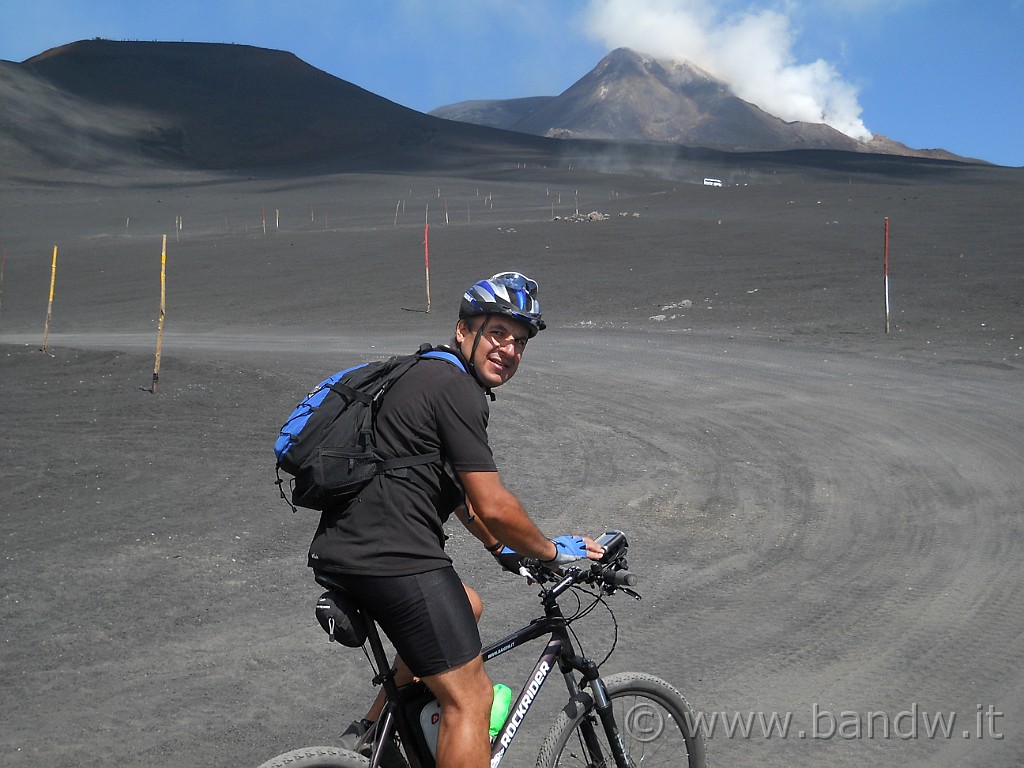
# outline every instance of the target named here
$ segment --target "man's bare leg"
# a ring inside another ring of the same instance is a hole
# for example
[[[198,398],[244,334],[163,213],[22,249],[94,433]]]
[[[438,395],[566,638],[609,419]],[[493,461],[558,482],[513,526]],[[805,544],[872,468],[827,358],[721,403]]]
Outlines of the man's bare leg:
[[[492,684],[484,668],[482,657],[478,656],[472,661],[439,674],[422,678],[441,704],[441,719],[436,756],[437,768],[485,768],[489,765],[490,747],[488,735],[489,718],[493,695]]]
[[[396,656],[394,663],[396,671],[396,685],[401,686],[412,682],[414,676],[401,658]],[[371,722],[376,722],[379,718],[385,704],[385,695],[383,689],[380,689],[364,719]],[[472,588],[467,585],[463,584],[466,593],[472,607],[475,619],[478,623],[483,613],[483,603],[478,593]]]

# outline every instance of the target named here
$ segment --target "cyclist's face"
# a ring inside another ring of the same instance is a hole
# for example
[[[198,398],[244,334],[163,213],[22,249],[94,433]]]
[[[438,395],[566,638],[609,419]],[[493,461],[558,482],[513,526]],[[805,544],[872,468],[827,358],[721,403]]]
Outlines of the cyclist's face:
[[[472,362],[479,378],[486,386],[493,388],[507,382],[516,372],[529,337],[528,326],[523,322],[498,315],[489,315],[480,320],[465,321],[460,319],[456,333],[456,338],[464,355],[468,359],[472,356]],[[474,354],[473,348],[478,330],[482,331]]]

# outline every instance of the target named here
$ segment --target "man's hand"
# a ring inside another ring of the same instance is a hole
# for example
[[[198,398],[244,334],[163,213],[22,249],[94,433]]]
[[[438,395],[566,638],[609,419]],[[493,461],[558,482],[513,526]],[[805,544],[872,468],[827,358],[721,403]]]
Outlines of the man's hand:
[[[521,556],[513,550],[504,545],[500,550],[491,553],[503,569],[516,575],[522,575],[521,570],[522,569]]]
[[[563,535],[551,540],[555,547],[555,558],[541,562],[548,568],[554,569],[584,559],[599,560],[604,552],[604,548],[600,546],[593,540],[587,537],[567,535]]]

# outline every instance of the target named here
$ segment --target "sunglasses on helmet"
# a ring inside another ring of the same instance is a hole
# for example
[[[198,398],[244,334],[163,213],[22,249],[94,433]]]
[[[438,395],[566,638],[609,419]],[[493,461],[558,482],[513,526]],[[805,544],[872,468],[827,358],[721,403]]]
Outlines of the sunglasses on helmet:
[[[491,281],[504,285],[512,290],[521,291],[526,291],[530,296],[535,298],[538,290],[538,286],[537,282],[516,271],[498,273],[490,278]]]

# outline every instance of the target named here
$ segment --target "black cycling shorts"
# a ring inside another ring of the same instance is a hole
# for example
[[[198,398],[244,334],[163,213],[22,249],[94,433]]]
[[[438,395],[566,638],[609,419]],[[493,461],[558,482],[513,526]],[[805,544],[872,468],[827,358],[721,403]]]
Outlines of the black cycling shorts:
[[[397,576],[368,576],[333,574],[331,578],[345,586],[379,625],[414,675],[421,677],[431,676],[460,666],[479,656],[482,646],[475,618],[463,585],[452,566],[423,573]]]

